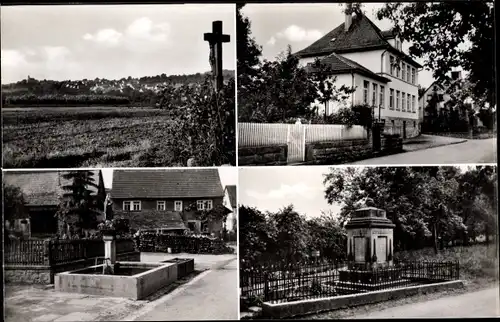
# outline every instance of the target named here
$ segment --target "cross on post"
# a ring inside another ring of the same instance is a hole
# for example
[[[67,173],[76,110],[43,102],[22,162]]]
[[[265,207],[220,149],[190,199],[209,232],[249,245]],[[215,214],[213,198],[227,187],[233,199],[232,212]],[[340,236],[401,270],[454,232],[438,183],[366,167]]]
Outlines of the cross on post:
[[[212,70],[212,74],[215,80],[215,89],[217,93],[221,89],[223,84],[222,65],[222,43],[230,42],[230,36],[222,33],[222,21],[213,21],[212,26],[212,33],[204,33],[204,40],[209,42],[210,50],[210,63]]]

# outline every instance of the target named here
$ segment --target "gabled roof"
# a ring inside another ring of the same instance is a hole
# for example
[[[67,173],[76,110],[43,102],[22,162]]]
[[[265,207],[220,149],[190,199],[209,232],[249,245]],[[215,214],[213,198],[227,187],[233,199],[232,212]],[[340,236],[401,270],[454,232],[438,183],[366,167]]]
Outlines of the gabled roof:
[[[112,198],[190,198],[213,197],[223,197],[224,193],[222,187],[218,171],[217,169],[161,169],[159,170],[114,170],[113,175],[113,181],[111,195]]]
[[[333,53],[342,53],[380,49],[387,49],[400,56],[405,60],[419,67],[423,67],[410,57],[404,53],[399,51],[387,42],[386,38],[393,31],[387,31],[383,32],[368,18],[364,14],[360,13],[353,17],[351,26],[347,32],[345,30],[345,22],[341,24],[321,38],[309,46],[295,53],[297,57],[302,58],[325,55]]]
[[[159,211],[154,210],[150,211],[133,212],[119,211],[115,211],[115,216],[122,216],[130,221],[130,227],[134,229],[187,229],[184,223],[180,212],[168,211]]]
[[[349,59],[335,53],[332,53],[326,57],[319,60],[324,64],[331,66],[333,74],[341,74],[355,72],[364,75],[382,82],[387,83],[391,81],[390,79],[384,77],[373,72],[361,65]],[[314,72],[314,68],[312,67],[312,63],[306,65],[307,71]]]
[[[50,170],[48,171],[14,171],[4,172],[4,183],[18,187],[23,191],[25,201],[27,206],[56,206],[60,203],[60,198],[65,192],[62,187],[71,184],[71,182],[61,176],[69,171],[60,171]],[[94,175],[95,185],[99,185],[99,170],[93,170]],[[94,187],[87,187],[96,194],[98,190]]]
[[[388,29],[390,30],[381,31],[381,34],[384,39],[392,39],[396,37],[396,35],[393,29]]]
[[[236,185],[227,185],[225,188],[228,194],[230,202],[232,208],[235,208],[236,206]]]

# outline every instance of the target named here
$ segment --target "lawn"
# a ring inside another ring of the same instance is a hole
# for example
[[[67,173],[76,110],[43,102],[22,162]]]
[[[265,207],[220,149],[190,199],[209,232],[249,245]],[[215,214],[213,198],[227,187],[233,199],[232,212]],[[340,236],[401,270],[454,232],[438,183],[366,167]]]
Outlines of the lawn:
[[[74,107],[41,107],[37,108],[2,108],[3,136],[3,168],[110,167],[136,167],[185,166],[188,156],[180,152],[183,147],[169,139],[170,135],[179,125],[167,110],[131,108],[97,107],[78,108]]]

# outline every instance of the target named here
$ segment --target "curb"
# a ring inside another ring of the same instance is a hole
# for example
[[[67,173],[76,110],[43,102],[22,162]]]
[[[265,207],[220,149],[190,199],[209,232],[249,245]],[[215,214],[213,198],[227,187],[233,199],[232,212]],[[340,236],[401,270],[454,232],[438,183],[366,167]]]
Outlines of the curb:
[[[420,151],[434,148],[439,147],[452,145],[464,143],[468,141],[467,139],[462,139],[464,140],[457,141],[455,142],[438,144],[420,149],[410,150],[412,151],[405,151],[401,153],[406,153]],[[404,145],[403,143],[403,147],[404,149]]]

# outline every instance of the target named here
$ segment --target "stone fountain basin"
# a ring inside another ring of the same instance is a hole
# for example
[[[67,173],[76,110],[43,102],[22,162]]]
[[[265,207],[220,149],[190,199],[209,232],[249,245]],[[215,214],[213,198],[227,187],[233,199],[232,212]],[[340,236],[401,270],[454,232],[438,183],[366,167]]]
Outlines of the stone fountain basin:
[[[177,278],[180,279],[190,274],[194,271],[194,259],[192,258],[171,258],[173,259],[169,259],[159,262],[162,263],[173,263],[177,264]]]
[[[76,270],[55,274],[55,290],[57,291],[116,297],[122,297],[137,300],[142,299],[177,280],[177,263],[154,263],[132,262],[119,262],[124,275],[102,275],[103,265],[96,265]]]

